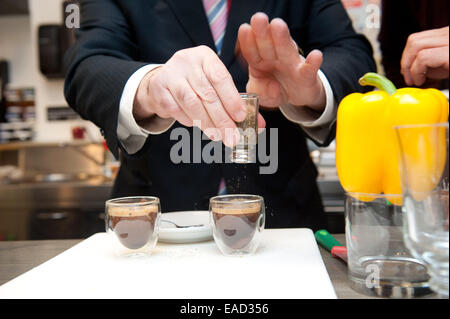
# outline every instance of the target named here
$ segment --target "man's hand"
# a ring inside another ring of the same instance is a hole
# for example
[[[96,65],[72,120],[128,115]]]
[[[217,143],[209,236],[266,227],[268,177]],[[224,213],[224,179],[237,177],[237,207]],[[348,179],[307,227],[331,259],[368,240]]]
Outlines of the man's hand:
[[[249,65],[249,81],[247,85],[247,92],[256,93],[260,96],[260,102],[262,106],[275,108],[287,103],[297,106],[306,106],[320,112],[325,108],[326,102],[325,90],[318,75],[323,59],[322,53],[317,50],[312,51],[305,59],[300,56],[297,45],[292,39],[287,25],[283,20],[276,18],[269,23],[268,17],[263,13],[257,13],[252,18],[250,24],[244,24],[239,28],[238,40],[242,54]]]
[[[424,84],[427,77],[431,79],[445,79],[449,78],[449,27],[431,30],[413,34],[409,37],[401,61],[401,72],[405,79],[406,84],[420,86]]]
[[[156,114],[162,118],[172,118],[189,127],[195,125],[195,121],[200,121],[200,129],[213,141],[223,140],[225,145],[231,147],[238,142],[240,136],[235,123],[246,119],[246,107],[237,90],[230,74],[215,52],[205,46],[200,46],[179,51],[164,65],[148,73],[141,82],[136,95],[133,107],[133,114],[137,122],[144,121]],[[258,120],[259,128],[265,128],[265,122],[260,114]]]

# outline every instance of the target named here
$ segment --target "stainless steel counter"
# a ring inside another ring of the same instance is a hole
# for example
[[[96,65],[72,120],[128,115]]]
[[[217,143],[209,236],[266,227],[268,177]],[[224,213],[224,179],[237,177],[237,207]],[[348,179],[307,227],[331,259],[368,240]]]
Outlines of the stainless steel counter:
[[[113,182],[99,177],[80,181],[71,181],[5,184],[1,185],[0,200],[0,235],[6,238],[18,240],[37,239],[55,239],[84,238],[105,228],[103,218],[105,200],[109,198]]]

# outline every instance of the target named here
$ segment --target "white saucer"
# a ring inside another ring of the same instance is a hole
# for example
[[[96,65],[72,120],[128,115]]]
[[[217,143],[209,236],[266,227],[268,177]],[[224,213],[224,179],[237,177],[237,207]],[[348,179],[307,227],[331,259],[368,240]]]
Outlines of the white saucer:
[[[166,243],[189,243],[207,241],[212,239],[212,227],[210,226],[209,213],[208,211],[181,211],[179,212],[174,212],[162,213],[161,218],[159,234],[159,238],[158,241]],[[203,224],[203,226],[192,227],[188,228],[177,228],[173,225],[162,220],[166,220],[174,222],[179,225],[187,226],[188,225],[196,225]]]

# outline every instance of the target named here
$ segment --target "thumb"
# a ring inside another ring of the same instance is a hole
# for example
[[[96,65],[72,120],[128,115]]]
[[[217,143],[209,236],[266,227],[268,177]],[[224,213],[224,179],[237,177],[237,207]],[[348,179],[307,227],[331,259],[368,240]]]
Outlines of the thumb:
[[[323,55],[321,51],[317,50],[312,50],[314,51],[310,52],[303,64],[301,65],[300,70],[300,75],[304,80],[312,82],[316,80],[317,74],[323,62]]]

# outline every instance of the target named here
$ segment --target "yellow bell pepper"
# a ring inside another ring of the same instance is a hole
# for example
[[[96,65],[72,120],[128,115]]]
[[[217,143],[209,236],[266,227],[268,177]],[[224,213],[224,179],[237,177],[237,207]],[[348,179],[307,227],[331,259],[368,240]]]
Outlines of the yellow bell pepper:
[[[359,80],[361,85],[371,85],[377,87],[380,91],[374,91],[364,94],[358,93],[352,94],[343,99],[339,107],[337,117],[336,148],[336,163],[338,176],[343,187],[348,193],[402,195],[399,165],[399,153],[394,126],[441,123],[448,121],[448,102],[445,96],[439,91],[435,89],[404,88],[398,90],[386,77],[373,73],[369,73]],[[363,201],[371,201],[375,197],[366,195],[354,196]],[[394,196],[390,198],[391,203],[401,205],[401,196]],[[429,184],[419,186],[425,190],[431,190],[435,186]]]

